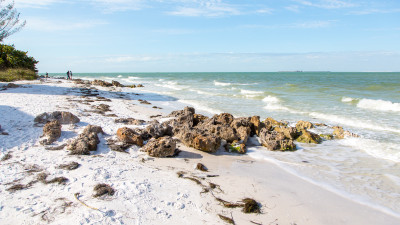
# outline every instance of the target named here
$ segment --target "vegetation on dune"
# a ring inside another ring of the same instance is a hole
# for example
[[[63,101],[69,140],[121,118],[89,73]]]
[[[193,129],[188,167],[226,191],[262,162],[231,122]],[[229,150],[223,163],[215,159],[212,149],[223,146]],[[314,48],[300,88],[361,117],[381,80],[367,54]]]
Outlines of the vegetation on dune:
[[[37,70],[35,65],[39,62],[34,59],[34,58],[27,55],[27,52],[15,49],[14,45],[8,45],[1,43],[0,46],[0,81],[7,82],[18,80],[31,80],[39,78],[36,74]],[[14,7],[14,2],[4,5],[5,0],[0,0],[0,42],[22,29],[25,25],[27,21],[20,21],[19,17],[20,15]]]

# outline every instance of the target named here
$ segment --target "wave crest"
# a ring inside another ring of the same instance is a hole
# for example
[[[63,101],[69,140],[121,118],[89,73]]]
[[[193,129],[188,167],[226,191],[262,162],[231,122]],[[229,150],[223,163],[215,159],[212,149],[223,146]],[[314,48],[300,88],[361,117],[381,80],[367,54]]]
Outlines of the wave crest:
[[[369,109],[381,111],[387,111],[400,112],[400,103],[394,103],[390,101],[380,100],[366,99],[362,99],[358,102],[357,107],[365,109]]]

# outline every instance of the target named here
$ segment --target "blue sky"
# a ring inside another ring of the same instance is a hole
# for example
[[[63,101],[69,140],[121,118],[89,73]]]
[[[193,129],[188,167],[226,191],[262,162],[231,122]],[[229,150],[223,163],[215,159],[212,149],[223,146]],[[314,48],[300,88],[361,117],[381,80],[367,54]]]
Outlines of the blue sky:
[[[39,61],[38,68],[40,72],[63,72],[70,70],[77,72],[158,72],[277,71],[287,70],[340,71],[400,71],[400,0],[248,0],[244,1],[210,0],[29,0],[15,0],[16,7],[28,24],[24,29],[5,40],[5,43],[15,44],[16,48],[27,51]]]

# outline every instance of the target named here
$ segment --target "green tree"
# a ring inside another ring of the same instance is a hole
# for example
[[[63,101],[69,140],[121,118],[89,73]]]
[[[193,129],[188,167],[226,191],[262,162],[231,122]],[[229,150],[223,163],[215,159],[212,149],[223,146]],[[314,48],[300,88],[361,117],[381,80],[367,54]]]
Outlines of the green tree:
[[[4,39],[17,32],[22,28],[25,26],[26,22],[24,19],[24,21],[20,21],[19,17],[20,15],[14,7],[14,0],[13,2],[6,5],[2,4],[6,1],[4,0],[0,0],[0,42],[3,42]]]

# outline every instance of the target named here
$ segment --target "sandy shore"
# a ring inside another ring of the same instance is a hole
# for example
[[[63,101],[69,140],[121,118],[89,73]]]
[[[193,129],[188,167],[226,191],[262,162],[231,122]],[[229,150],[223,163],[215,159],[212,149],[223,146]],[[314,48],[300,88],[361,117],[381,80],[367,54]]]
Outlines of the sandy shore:
[[[139,151],[139,147],[130,147],[127,153],[111,151],[106,144],[106,139],[115,138],[117,129],[127,125],[117,124],[110,115],[114,114],[120,118],[132,118],[150,121],[157,115],[167,115],[170,111],[163,102],[154,100],[154,95],[142,93],[138,96],[133,88],[108,88],[95,86],[100,96],[112,100],[106,103],[112,110],[105,115],[91,113],[92,107],[105,102],[95,101],[97,97],[82,97],[83,86],[64,80],[49,79],[46,81],[16,82],[20,87],[0,91],[0,123],[2,130],[9,135],[0,135],[0,158],[10,152],[11,158],[0,162],[0,224],[196,224],[227,224],[218,215],[234,218],[235,224],[400,224],[400,218],[372,207],[355,202],[287,172],[270,162],[256,160],[247,156],[225,153],[222,149],[215,155],[209,154],[179,145],[180,155],[174,158],[152,158]],[[60,145],[77,136],[89,124],[101,126],[106,134],[101,134],[98,149],[89,156],[70,156],[67,150],[49,151],[39,144],[43,128],[34,124],[34,118],[42,112],[67,111],[79,117],[80,122],[75,125],[63,125],[61,137],[53,144]],[[262,206],[260,214],[245,214],[239,209],[224,208],[215,198],[217,197],[233,203],[247,197],[256,199]],[[66,185],[35,183],[25,190],[12,191],[6,190],[17,184],[27,184],[43,172],[49,173],[49,179],[56,177],[67,177]],[[93,197],[93,187],[99,183],[109,184],[117,192],[112,196],[97,198]],[[80,167],[74,170],[61,170],[57,166],[73,161],[79,163]],[[188,179],[179,178],[177,173],[183,171],[187,177],[197,178],[200,184]],[[202,163],[210,170],[206,173],[195,169],[198,162]],[[218,188],[208,192],[203,191],[211,183],[216,184]],[[139,99],[150,101],[151,105],[140,104]],[[129,125],[133,128],[145,126]],[[74,197],[77,192],[80,201]],[[214,178],[206,175],[219,175]]]

